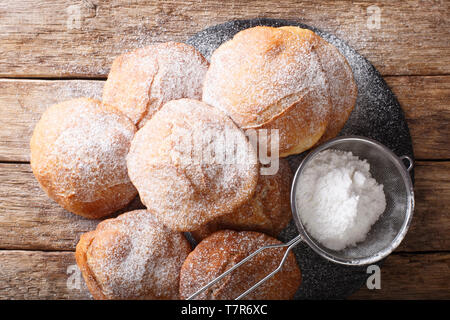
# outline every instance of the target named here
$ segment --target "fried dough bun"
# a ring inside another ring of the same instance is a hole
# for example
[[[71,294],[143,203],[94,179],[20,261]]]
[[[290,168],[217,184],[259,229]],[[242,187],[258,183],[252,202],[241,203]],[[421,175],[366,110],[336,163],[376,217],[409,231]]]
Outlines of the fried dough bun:
[[[167,42],[147,46],[121,55],[114,60],[103,91],[103,102],[113,106],[130,118],[137,127],[141,128],[163,104],[171,100],[186,98],[200,99],[202,92],[202,83],[209,64],[205,58],[193,47],[183,43]]]
[[[177,231],[193,231],[216,218],[234,210],[252,197],[255,190],[259,174],[259,167],[255,151],[245,135],[225,114],[203,102],[190,99],[181,99],[168,102],[138,131],[132,141],[130,151],[127,157],[127,163],[130,179],[137,189],[144,205],[166,226]],[[217,160],[214,155],[224,151],[227,144],[233,142],[240,152],[228,152],[226,161]]]
[[[354,79],[352,70],[345,57],[340,53],[338,49],[315,33],[313,31],[293,26],[286,26],[279,29],[292,32],[298,35],[302,41],[307,41],[312,44],[316,51],[323,68],[325,75],[328,80],[329,89],[332,106],[330,118],[324,135],[320,138],[319,143],[324,142],[337,136],[344,126],[356,104],[357,94],[357,87]]]
[[[179,299],[179,275],[182,264],[191,250],[190,244],[182,233],[172,231],[163,226],[150,214],[144,210],[138,210],[125,213],[116,218],[102,221],[95,230],[82,235],[76,249],[76,260],[88,288],[94,299]]]
[[[229,230],[223,230],[212,234],[201,242],[197,246],[188,256],[181,268],[180,281],[180,296],[182,300],[189,297],[218,276],[261,247],[274,244],[282,244],[278,240],[262,233],[247,231],[238,232]],[[277,268],[285,252],[286,248],[273,248],[262,251],[201,294],[195,299],[212,300],[232,300],[263,278],[271,271]],[[287,300],[293,298],[301,282],[301,273],[293,253],[289,252],[286,260],[281,270],[244,298],[250,300]]]
[[[298,35],[292,32],[276,28],[259,26],[241,31],[214,51],[211,57],[211,63],[204,80],[202,100],[225,112],[243,129],[279,129],[279,157],[297,154],[314,146],[324,133],[328,125],[332,107],[326,77],[316,51],[309,41],[301,41]]]
[[[36,178],[43,189],[50,197],[67,210],[76,214],[89,218],[99,218],[107,216],[116,211],[123,208],[136,197],[137,193],[128,176],[126,164],[126,156],[136,129],[133,123],[123,115],[98,101],[86,98],[79,98],[54,105],[48,108],[43,114],[35,128],[30,142],[31,154],[31,167]]]
[[[203,226],[199,229],[191,232],[192,236],[198,242],[214,232],[218,230],[228,229],[240,231],[242,230],[262,232],[275,237],[287,226],[292,217],[290,205],[290,188],[293,176],[287,160],[283,159],[279,159],[279,168],[276,174],[270,175],[260,175],[255,193],[251,199],[231,213],[223,216]]]

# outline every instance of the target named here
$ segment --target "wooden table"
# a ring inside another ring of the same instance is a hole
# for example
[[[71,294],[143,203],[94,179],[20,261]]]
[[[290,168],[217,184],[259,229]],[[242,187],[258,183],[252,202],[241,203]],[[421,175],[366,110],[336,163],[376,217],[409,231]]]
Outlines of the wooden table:
[[[113,58],[122,52],[154,42],[171,40],[182,41],[208,26],[234,19],[265,17],[299,20],[340,37],[369,59],[382,74],[398,98],[404,110],[412,136],[416,160],[416,211],[411,228],[404,242],[387,260],[381,271],[381,290],[361,289],[350,298],[389,299],[450,299],[450,293],[450,88],[450,1],[382,1],[370,2],[277,0],[273,1],[168,1],[110,1],[28,0],[18,1],[0,0],[0,294],[0,298],[15,299],[82,299],[90,297],[74,266],[74,249],[80,234],[94,228],[98,221],[90,221],[66,212],[47,197],[39,187],[30,170],[28,142],[35,124],[44,110],[51,104],[78,96],[100,97],[103,84]],[[379,13],[380,29],[373,28],[373,14]],[[378,8],[367,10],[373,4]]]

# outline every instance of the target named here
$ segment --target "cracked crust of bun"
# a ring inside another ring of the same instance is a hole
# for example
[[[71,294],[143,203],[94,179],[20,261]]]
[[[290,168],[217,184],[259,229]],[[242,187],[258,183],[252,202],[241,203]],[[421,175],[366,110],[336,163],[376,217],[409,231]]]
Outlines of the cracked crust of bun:
[[[100,223],[95,230],[82,235],[76,248],[75,257],[87,286],[94,299],[106,300],[121,299],[179,299],[179,273],[183,262],[191,250],[190,244],[182,233],[172,231],[164,227],[150,214],[144,210],[137,210],[125,213],[116,218],[106,220]]]
[[[210,67],[206,74],[203,86],[203,101],[224,111],[243,129],[279,129],[280,156],[284,157],[304,151],[311,147],[321,138],[328,124],[331,107],[328,83],[314,47],[308,41],[299,41],[299,37],[292,32],[270,27],[255,27],[238,32],[232,40],[225,42],[212,54]]]
[[[131,140],[136,131],[134,124],[125,116],[96,100],[85,98],[81,98],[63,102],[49,107],[43,114],[35,128],[30,142],[31,156],[31,167],[35,176],[43,190],[54,200],[68,211],[89,218],[95,219],[107,216],[118,210],[123,208],[136,197],[137,193],[128,176],[126,165],[126,156],[129,150]]]
[[[138,131],[132,141],[130,151],[127,157],[128,172],[131,180],[138,190],[142,202],[165,226],[177,231],[192,231],[222,215],[231,212],[251,198],[255,190],[259,173],[259,166],[256,153],[244,133],[225,114],[203,102],[190,99],[181,99],[168,102]],[[208,151],[223,149],[226,144],[222,141],[227,137],[233,137],[235,144],[240,151],[230,153],[226,162],[196,156],[208,154]]]
[[[338,49],[315,33],[313,31],[293,26],[286,26],[279,29],[292,32],[298,35],[302,41],[307,41],[311,43],[315,49],[317,53],[328,81],[329,87],[329,91],[332,104],[330,119],[325,132],[318,142],[319,144],[335,137],[341,131],[355,106],[357,97],[357,89],[352,70],[345,57],[340,53]]]
[[[203,78],[210,63],[193,47],[184,43],[168,42],[150,45],[121,55],[114,60],[103,90],[103,101],[113,106],[130,118],[138,128],[142,127],[165,102],[177,99],[184,98],[201,99]]]
[[[189,254],[182,267],[180,278],[180,298],[185,299],[215,278],[261,247],[268,245],[282,243],[276,239],[262,233],[247,231],[238,232],[229,230],[224,230],[214,233],[206,238]],[[200,295],[195,299],[208,300],[232,300],[263,278],[278,266],[286,249],[282,247],[264,250],[218,282]],[[288,300],[293,298],[301,282],[301,272],[298,266],[293,253],[290,251],[281,270],[254,291],[244,298],[248,300]]]
[[[191,232],[195,240],[199,242],[214,232],[219,230],[228,229],[239,231],[255,231],[262,232],[275,237],[287,226],[292,217],[290,205],[290,190],[293,174],[286,159],[279,159],[279,168],[277,173],[273,175],[260,175],[255,193],[251,199],[231,213],[223,216],[203,226],[199,229]]]

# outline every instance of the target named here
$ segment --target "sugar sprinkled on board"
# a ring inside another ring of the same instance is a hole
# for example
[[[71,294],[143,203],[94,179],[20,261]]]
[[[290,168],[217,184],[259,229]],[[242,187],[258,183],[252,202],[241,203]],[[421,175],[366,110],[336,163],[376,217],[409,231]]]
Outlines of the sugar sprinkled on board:
[[[330,149],[320,152],[303,171],[299,181],[299,187],[296,193],[296,200],[301,219],[309,233],[318,241],[326,247],[333,250],[341,250],[364,240],[371,227],[375,223],[386,208],[386,201],[382,186],[370,174],[370,164],[365,160],[361,160],[350,152],[335,150]]]

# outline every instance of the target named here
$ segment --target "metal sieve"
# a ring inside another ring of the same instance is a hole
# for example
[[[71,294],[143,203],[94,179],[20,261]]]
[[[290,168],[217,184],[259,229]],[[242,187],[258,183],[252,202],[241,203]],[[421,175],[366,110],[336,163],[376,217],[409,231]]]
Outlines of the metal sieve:
[[[235,299],[239,300],[244,297],[281,270],[289,252],[293,247],[302,241],[306,242],[317,254],[333,262],[346,265],[364,265],[374,263],[384,258],[397,248],[405,236],[411,221],[414,205],[414,195],[412,182],[409,173],[413,166],[412,158],[405,156],[398,157],[387,147],[374,140],[359,136],[346,136],[333,139],[312,150],[302,161],[295,174],[291,190],[291,206],[293,216],[299,235],[285,244],[263,246],[210,282],[187,299],[192,299],[219,281],[227,275],[263,250],[274,248],[287,248],[283,257],[278,267]],[[335,251],[325,247],[309,235],[301,220],[301,215],[298,211],[296,201],[296,192],[301,192],[300,177],[311,161],[322,151],[332,149],[351,152],[361,159],[366,159],[370,165],[370,172],[379,184],[383,184],[386,201],[386,208],[384,212],[372,227],[365,240],[343,250]],[[408,168],[403,164],[404,160],[408,160]]]

